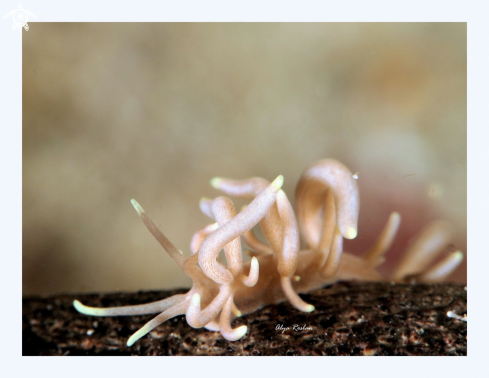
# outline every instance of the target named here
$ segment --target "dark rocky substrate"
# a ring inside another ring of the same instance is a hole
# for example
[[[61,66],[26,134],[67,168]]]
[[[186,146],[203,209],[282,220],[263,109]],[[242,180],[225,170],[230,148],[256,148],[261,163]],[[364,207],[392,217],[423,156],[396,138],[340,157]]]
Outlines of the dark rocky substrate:
[[[121,317],[93,317],[80,314],[73,308],[72,303],[75,298],[89,306],[118,306],[152,302],[187,290],[182,290],[127,293],[60,295],[45,297],[27,297],[23,299],[22,352],[24,356],[39,355],[162,355],[166,356],[183,355],[285,355],[467,355],[467,323],[447,316],[448,310],[460,315],[467,314],[466,290],[462,284],[408,284],[341,282],[300,296],[306,301],[317,308],[310,314],[301,313],[286,302],[268,306],[256,312],[234,320],[233,327],[248,325],[248,333],[241,339],[234,342],[227,341],[217,332],[190,328],[182,315],[169,320],[129,347],[125,346],[129,336],[151,319],[152,315]]]

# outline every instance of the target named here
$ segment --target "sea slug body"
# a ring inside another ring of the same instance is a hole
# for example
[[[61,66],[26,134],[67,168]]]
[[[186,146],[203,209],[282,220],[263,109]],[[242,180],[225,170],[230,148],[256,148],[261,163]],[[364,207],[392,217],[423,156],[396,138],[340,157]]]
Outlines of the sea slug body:
[[[374,281],[385,280],[375,269],[380,265],[396,234],[400,223],[400,215],[395,212],[391,214],[376,243],[360,257],[343,252],[343,239],[354,239],[358,232],[358,217],[360,205],[357,178],[344,165],[335,160],[325,159],[315,163],[302,174],[295,192],[295,212],[282,187],[284,177],[279,175],[272,183],[257,177],[244,180],[213,178],[210,185],[228,195],[252,199],[241,212],[237,213],[231,200],[225,196],[200,200],[200,210],[214,221],[197,231],[191,241],[191,255],[186,257],[165,237],[135,200],[130,200],[147,228],[193,283],[192,288],[186,293],[143,305],[106,308],[91,308],[75,300],[73,304],[80,313],[96,316],[159,314],[127,339],[128,347],[169,318],[184,314],[189,325],[195,328],[204,327],[213,331],[219,331],[226,340],[233,341],[242,338],[247,332],[247,325],[232,329],[231,322],[235,317],[255,311],[263,306],[287,300],[299,311],[314,312],[314,306],[303,301],[298,295],[336,281],[352,279]],[[449,253],[436,264],[432,264],[450,242],[451,236],[450,226],[441,221],[436,221],[427,226],[413,242],[390,279],[399,282],[407,279],[428,282],[441,281],[450,275],[464,258],[461,251]],[[259,223],[268,243],[262,242],[253,235],[252,228]],[[241,237],[252,250],[248,252],[251,260],[243,261]],[[218,255],[223,248],[226,264],[219,262]],[[306,249],[300,249],[301,239]],[[280,326],[281,332],[287,327]]]

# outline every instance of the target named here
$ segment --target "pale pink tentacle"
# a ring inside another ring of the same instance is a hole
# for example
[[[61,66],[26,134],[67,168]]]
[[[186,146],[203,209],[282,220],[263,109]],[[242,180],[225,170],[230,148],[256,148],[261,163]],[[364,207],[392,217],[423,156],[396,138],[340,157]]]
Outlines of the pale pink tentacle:
[[[330,250],[336,223],[336,211],[334,199],[334,194],[332,190],[328,190],[325,196],[324,201],[324,207],[322,221],[321,236],[317,248],[321,250]]]
[[[315,307],[303,301],[295,291],[292,286],[290,277],[281,277],[281,283],[282,289],[288,301],[296,308],[301,311],[306,312],[310,312],[314,311]]]
[[[287,197],[283,191],[279,191],[276,202],[260,223],[266,237],[277,257],[278,261],[278,270],[282,276],[290,277],[295,271],[297,267],[298,253],[300,247],[298,226],[293,209]],[[258,195],[267,185],[267,181],[259,178],[253,178],[246,180],[232,180],[219,178],[215,178],[210,183],[216,188],[222,190],[228,194],[244,197],[249,197]]]
[[[231,289],[229,285],[225,284],[220,287],[219,293],[207,307],[203,310],[201,310],[201,297],[199,293],[195,293],[192,297],[186,312],[186,320],[189,325],[194,328],[201,328],[207,324],[217,316],[222,309],[225,303],[231,294]]]
[[[363,258],[370,266],[375,267],[383,263],[384,259],[385,261],[384,255],[389,249],[393,241],[399,227],[401,219],[399,213],[393,211],[390,215],[386,225],[374,245],[370,249],[363,257]]]
[[[147,215],[144,210],[139,204],[136,200],[132,199],[131,202],[143,221],[143,222],[148,229],[164,249],[177,264],[182,268],[185,258],[182,254],[165,236],[156,226],[153,222]]]
[[[227,222],[236,216],[236,212],[232,201],[226,197],[218,197],[213,200],[202,199],[200,207],[207,211],[218,224],[221,227]],[[230,272],[235,276],[239,274],[242,268],[242,261],[241,244],[239,236],[224,245],[224,250],[227,262],[227,266]]]
[[[265,189],[241,212],[211,234],[203,241],[198,254],[199,258],[199,264],[206,275],[214,281],[218,283],[230,283],[233,278],[231,272],[219,266],[216,261],[217,253],[228,243],[232,240],[240,236],[244,231],[249,230],[253,227],[263,218],[270,208],[275,203],[277,193],[283,183],[283,177],[279,176]]]
[[[297,216],[301,233],[305,239],[307,244],[313,248],[318,245],[321,232],[320,228],[322,223],[318,216],[320,209],[324,204],[324,198],[328,190],[332,190],[334,195],[336,212],[336,223],[343,237],[349,239],[356,238],[358,225],[359,200],[358,185],[351,172],[342,164],[334,160],[326,159],[318,162],[305,171],[301,177],[296,190],[296,204]]]
[[[214,319],[212,320],[203,327],[207,329],[207,330],[214,331],[220,331],[220,327],[219,322]]]
[[[179,294],[162,300],[144,304],[131,306],[113,307],[99,308],[86,306],[77,300],[73,302],[75,309],[82,314],[96,316],[119,316],[142,315],[157,313],[162,312],[173,306],[178,304],[184,301],[187,296],[183,294]]]
[[[251,199],[255,197],[259,193],[269,185],[269,181],[265,179],[259,177],[255,177],[243,180],[237,180],[221,178],[216,177],[216,178],[211,179],[210,183],[213,188],[223,191],[226,194],[242,198],[247,198]]]
[[[233,296],[231,295],[227,300],[221,312],[220,321],[220,329],[222,336],[226,339],[230,341],[235,341],[239,339],[245,335],[247,331],[247,326],[241,326],[235,329],[231,329],[231,322],[235,316],[231,316],[232,312],[233,302]]]
[[[127,342],[127,346],[132,346],[136,341],[167,320],[178,315],[185,314],[188,305],[188,301],[186,301],[168,309],[147,323],[130,337]]]
[[[409,276],[418,274],[424,271],[430,263],[434,260],[441,250],[449,244],[452,234],[451,229],[447,223],[442,221],[435,221],[426,226],[414,240],[406,252],[405,252],[401,261],[393,276],[394,281],[399,281]]]
[[[192,254],[193,254],[197,253],[200,247],[202,242],[211,232],[215,231],[218,227],[218,223],[217,222],[208,225],[202,228],[195,233],[192,238],[190,247]]]
[[[444,280],[450,276],[455,270],[463,260],[463,254],[461,251],[457,251],[447,255],[447,256],[438,263],[416,277],[416,280],[422,282],[440,282]]]
[[[255,286],[259,278],[259,263],[256,257],[252,257],[252,259],[250,265],[250,270],[248,276],[243,275],[241,280],[244,285],[248,287],[250,287]]]
[[[237,317],[241,317],[242,315],[241,311],[238,309],[234,302],[234,298],[233,300],[231,310],[233,314]]]
[[[227,194],[243,198],[251,198],[255,197],[269,185],[268,181],[262,178],[255,177],[244,180],[234,180],[222,178],[215,178],[211,180],[211,185],[215,188],[223,191]],[[272,250],[277,253],[281,250],[282,244],[282,232],[279,211],[275,202],[261,221],[260,220],[260,225],[267,240]]]
[[[328,259],[332,246],[336,225],[336,209],[334,199],[334,194],[332,190],[328,190],[324,197],[324,204],[322,217],[321,232],[318,244],[315,248],[317,250],[318,258],[318,262],[321,266],[325,264]]]
[[[254,250],[252,251],[258,255],[262,255],[271,254],[274,252],[272,251],[271,247],[257,239],[252,230],[248,230],[241,235],[243,239],[248,246]]]
[[[323,222],[321,218],[321,210],[324,205],[324,191],[322,185],[311,185],[311,182],[305,178],[300,180],[297,186],[295,196],[295,204],[296,214],[302,239],[305,243],[307,249],[315,250],[319,244]],[[324,212],[329,211],[329,209],[325,209]],[[325,236],[330,234],[325,232]]]
[[[289,277],[293,275],[297,269],[298,259],[298,255],[300,247],[299,232],[297,223],[293,209],[284,192],[280,190],[277,195],[277,207],[279,212],[282,229],[282,247],[277,255],[278,263],[277,269],[282,277]]]
[[[334,233],[333,239],[330,252],[329,252],[327,260],[323,266],[320,271],[321,276],[325,278],[329,278],[333,277],[336,273],[338,269],[340,262],[342,252],[343,248],[343,238],[337,226]]]

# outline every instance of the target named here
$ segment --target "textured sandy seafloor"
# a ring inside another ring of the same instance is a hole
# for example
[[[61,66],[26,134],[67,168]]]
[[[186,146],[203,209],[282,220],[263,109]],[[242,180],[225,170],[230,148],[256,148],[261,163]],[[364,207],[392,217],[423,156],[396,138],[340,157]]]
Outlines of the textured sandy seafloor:
[[[249,330],[243,338],[235,342],[228,342],[219,333],[189,327],[182,315],[164,323],[130,347],[126,347],[127,338],[149,320],[153,316],[107,317],[91,317],[77,313],[72,306],[73,299],[79,299],[85,304],[93,306],[117,306],[151,302],[186,290],[99,294],[59,295],[42,298],[38,297],[23,298],[23,355],[253,355],[467,355],[467,323],[447,316],[448,310],[460,315],[467,314],[467,295],[464,284],[406,284],[342,282],[301,296],[317,308],[310,314],[301,313],[286,302],[276,305],[271,305],[235,320],[232,326],[247,325]],[[301,328],[294,330],[294,324]]]

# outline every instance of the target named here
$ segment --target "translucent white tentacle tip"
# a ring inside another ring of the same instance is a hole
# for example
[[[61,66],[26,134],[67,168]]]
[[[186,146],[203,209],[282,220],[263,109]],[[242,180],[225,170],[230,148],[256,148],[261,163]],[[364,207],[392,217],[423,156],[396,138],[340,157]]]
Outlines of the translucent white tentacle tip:
[[[135,335],[132,335],[128,340],[126,344],[129,348],[130,347],[140,338],[136,338]]]
[[[240,336],[237,338],[240,338],[244,336],[246,334],[247,330],[247,326],[242,326],[238,327],[236,331],[237,331],[237,335]]]
[[[231,309],[232,313],[237,317],[241,317],[242,315],[241,311],[234,305],[233,305]]]
[[[259,278],[259,263],[257,258],[253,256],[251,260],[250,267],[249,275],[243,279],[243,283],[247,286],[250,287],[255,286]]]
[[[213,188],[218,189],[220,188],[221,178],[217,177],[215,177],[210,180],[210,184]]]
[[[452,254],[452,258],[457,261],[457,264],[464,260],[464,255],[461,251],[457,251]]]
[[[73,300],[73,305],[78,312],[81,313],[85,315],[96,316],[106,316],[107,311],[105,310],[107,309],[99,308],[94,308],[83,305],[82,303],[77,300]]]
[[[284,179],[283,175],[279,175],[271,184],[273,186],[277,189],[280,189],[282,187],[284,180]]]
[[[144,210],[135,199],[131,199],[131,203],[136,210],[141,217],[141,214],[146,212]]]
[[[235,330],[236,340],[237,340],[243,337],[247,332],[247,326],[240,326]]]
[[[129,348],[131,346],[142,337],[147,334],[147,332],[140,329],[131,336],[128,340],[126,344]]]
[[[308,304],[304,307],[304,310],[302,311],[307,312],[313,312],[315,310],[315,306]]]
[[[85,313],[84,311],[85,307],[82,303],[77,300],[74,300],[73,303],[73,305],[77,311],[84,314]]]
[[[207,202],[211,201],[212,200],[207,197],[201,197],[199,201],[199,205],[200,205]]]
[[[252,257],[250,265],[250,272],[254,272],[254,274],[257,274],[259,270],[259,263],[257,258],[256,257]]]
[[[195,293],[192,297],[190,302],[190,306],[200,308],[201,298],[199,293]]]
[[[345,237],[348,239],[354,239],[357,235],[357,229],[353,228],[355,227],[351,227],[347,229]]]

